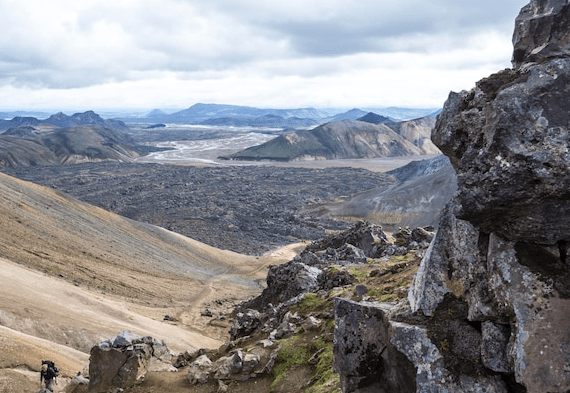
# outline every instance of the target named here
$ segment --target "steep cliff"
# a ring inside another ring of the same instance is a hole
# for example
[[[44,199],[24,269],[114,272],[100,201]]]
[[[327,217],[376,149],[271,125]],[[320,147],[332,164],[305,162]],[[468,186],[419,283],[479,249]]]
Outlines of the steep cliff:
[[[430,392],[566,392],[570,390],[570,271],[568,255],[570,251],[570,154],[569,112],[570,58],[570,3],[566,0],[532,0],[521,12],[515,23],[513,67],[479,81],[471,91],[450,94],[432,134],[432,140],[449,158],[457,174],[458,192],[443,213],[438,232],[421,264],[410,289],[407,303],[396,306],[385,312],[390,318],[379,334],[384,338],[383,358],[394,347],[412,363],[416,371],[415,385],[405,391]],[[369,391],[361,375],[342,375],[344,391]],[[393,361],[386,360],[380,373],[386,382],[393,381],[398,372],[398,358]]]

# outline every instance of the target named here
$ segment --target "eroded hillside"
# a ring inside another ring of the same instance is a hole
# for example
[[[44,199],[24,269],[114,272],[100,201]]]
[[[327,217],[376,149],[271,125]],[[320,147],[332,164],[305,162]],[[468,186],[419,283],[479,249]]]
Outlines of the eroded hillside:
[[[292,255],[287,251],[257,258],[219,250],[162,229],[127,219],[70,198],[58,192],[0,174],[0,266],[0,355],[0,380],[10,380],[22,391],[23,381],[36,380],[42,359],[51,357],[64,367],[63,377],[77,373],[77,363],[85,361],[90,347],[102,338],[112,336],[125,329],[144,335],[151,334],[180,350],[203,347],[216,348],[228,335],[228,322],[199,318],[203,303],[215,299],[222,300],[226,308],[260,291],[260,282],[266,274],[265,266],[286,260]],[[22,383],[13,382],[22,377]]]

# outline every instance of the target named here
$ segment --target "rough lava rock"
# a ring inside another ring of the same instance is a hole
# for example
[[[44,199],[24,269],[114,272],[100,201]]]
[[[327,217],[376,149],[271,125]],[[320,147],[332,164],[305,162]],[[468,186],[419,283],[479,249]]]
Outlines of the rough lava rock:
[[[172,354],[163,341],[159,341],[150,337],[142,337],[125,331],[112,338],[100,342],[91,349],[89,369],[89,392],[107,392],[131,387],[142,381],[148,371],[155,371],[174,370],[171,363]]]
[[[552,58],[568,57],[570,53],[570,6],[567,1],[553,0],[543,0],[539,1],[532,1],[522,9],[515,22],[516,27],[513,37],[514,48],[513,57],[513,65],[517,68],[522,68],[525,64],[534,62],[541,63]]]
[[[334,266],[368,263],[368,258],[377,258],[388,255],[404,255],[413,250],[427,249],[434,235],[429,228],[402,228],[394,235],[397,243],[391,243],[381,227],[362,220],[345,231],[330,235],[309,245],[291,261],[270,268],[267,277],[267,286],[259,296],[238,306],[236,310],[236,316],[230,332],[232,339],[242,337],[269,323],[268,328],[277,328],[284,316],[287,306],[301,302],[304,294],[351,284],[355,279],[348,271],[330,268]]]
[[[385,303],[371,303],[363,302],[359,303],[341,298],[335,298],[335,323],[333,368],[341,377],[341,387],[343,392],[396,392],[403,393],[416,391],[415,371],[411,362],[399,353],[390,343],[388,313],[393,304]]]
[[[531,0],[517,19],[514,37],[513,67],[479,81],[471,91],[451,93],[432,133],[432,140],[450,159],[458,177],[458,192],[443,212],[436,236],[425,255],[408,294],[408,302],[387,309],[390,331],[378,330],[378,337],[389,336],[389,342],[414,365],[417,392],[496,392],[561,393],[570,391],[570,141],[570,0]],[[358,380],[378,375],[376,370],[362,374],[347,372],[340,378]],[[386,356],[382,351],[376,351],[377,360]],[[373,338],[362,339],[362,348]],[[348,355],[334,352],[339,358]]]

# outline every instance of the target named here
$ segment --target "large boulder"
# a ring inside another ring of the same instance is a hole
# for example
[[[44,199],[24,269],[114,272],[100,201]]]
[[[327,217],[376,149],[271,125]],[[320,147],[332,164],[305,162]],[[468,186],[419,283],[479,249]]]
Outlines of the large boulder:
[[[100,342],[91,349],[89,369],[89,390],[96,393],[129,388],[142,381],[147,372],[151,370],[172,370],[171,359],[171,353],[164,342],[148,337],[142,337],[125,331],[120,333],[115,337]]]
[[[505,70],[478,82],[473,90],[450,94],[433,132],[432,139],[450,159],[458,175],[458,192],[443,214],[436,237],[422,262],[409,293],[411,311],[431,317],[426,330],[428,339],[440,353],[443,366],[454,382],[473,376],[473,370],[487,378],[487,391],[499,389],[495,381],[499,376],[510,389],[537,392],[567,392],[570,388],[570,272],[567,259],[570,237],[570,153],[570,115],[568,111],[570,76],[569,42],[570,4],[561,0],[533,0],[523,9],[517,20],[514,40],[513,69]],[[403,345],[402,350],[411,360],[414,355]]]
[[[340,298],[335,298],[335,327],[333,351],[334,351],[333,363],[334,371],[340,375],[342,391],[345,393],[354,392],[364,393],[393,392],[403,393],[416,391],[415,372],[413,365],[406,357],[401,355],[390,342],[388,314],[393,305],[386,303],[360,303]]]

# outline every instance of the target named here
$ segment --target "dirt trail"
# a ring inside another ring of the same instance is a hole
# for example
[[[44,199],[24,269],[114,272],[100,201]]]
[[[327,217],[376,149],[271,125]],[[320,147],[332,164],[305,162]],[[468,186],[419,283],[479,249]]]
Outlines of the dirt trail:
[[[223,319],[216,318],[232,311],[234,305],[258,295],[264,287],[268,267],[274,265],[286,262],[294,258],[306,244],[302,243],[294,243],[278,249],[266,255],[255,258],[256,264],[242,266],[242,272],[231,272],[221,275],[207,283],[200,293],[196,295],[189,307],[181,309],[175,314],[175,318],[187,329],[205,333],[210,337],[214,337],[222,341],[229,340],[229,323]],[[252,278],[258,284],[257,288],[252,289],[244,287],[228,287],[227,282],[235,282]],[[201,315],[207,309],[212,313],[212,317]]]

